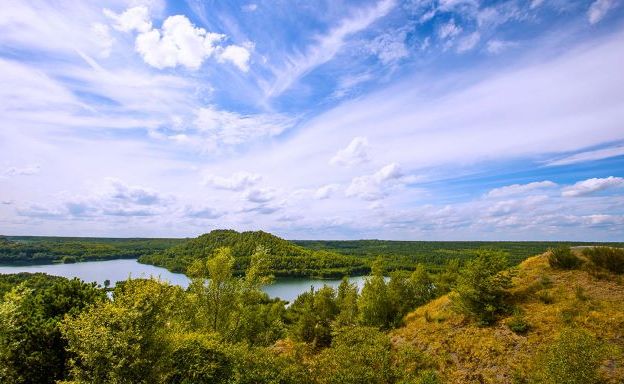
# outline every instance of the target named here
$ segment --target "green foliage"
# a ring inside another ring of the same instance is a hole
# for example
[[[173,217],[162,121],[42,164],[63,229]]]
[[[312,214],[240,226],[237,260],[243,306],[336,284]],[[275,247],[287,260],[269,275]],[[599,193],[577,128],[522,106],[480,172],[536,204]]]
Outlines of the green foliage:
[[[313,251],[299,246],[263,231],[247,232],[240,233],[232,230],[214,230],[209,233],[205,234],[164,251],[139,258],[140,262],[162,266],[174,272],[184,272],[195,260],[204,258],[206,254],[212,254],[219,248],[225,247],[229,248],[234,259],[233,274],[242,275],[250,265],[252,255],[259,246],[263,247],[268,255],[268,268],[276,276],[284,277],[289,276],[305,276],[331,278],[365,273],[369,270],[365,262],[356,258],[326,251]]]
[[[358,302],[359,314],[359,323],[366,326],[370,326],[385,329],[389,328],[394,319],[394,316],[391,299],[388,291],[388,287],[383,276],[383,267],[381,259],[377,259],[373,264],[372,275],[366,279]]]
[[[529,331],[530,325],[527,320],[523,312],[520,308],[515,308],[512,318],[506,323],[510,330],[517,334],[524,334]]]
[[[571,251],[570,247],[564,246],[560,247],[554,248],[549,249],[548,258],[549,265],[553,268],[558,269],[565,269],[569,270],[578,268],[583,262]]]
[[[331,347],[320,352],[313,366],[313,375],[319,384],[341,383],[346,384],[375,383],[384,384],[394,382],[394,373],[391,355],[391,345],[390,340],[386,335],[371,327],[355,327],[344,329],[335,336]]]
[[[312,344],[316,348],[328,346],[331,342],[332,338],[332,327],[333,323],[340,311],[337,301],[336,293],[334,289],[327,285],[316,291],[312,290],[301,295],[296,299],[288,310],[291,325],[291,335],[294,340],[301,341]]]
[[[0,304],[0,382],[13,383],[52,383],[63,378],[66,374],[66,367],[69,356],[66,350],[68,344],[61,336],[59,324],[65,315],[77,313],[93,304],[104,300],[105,294],[92,284],[85,284],[76,279],[71,280],[39,274],[32,275],[22,274],[0,276],[0,280],[22,281],[6,294]]]
[[[592,384],[601,382],[598,369],[607,352],[607,348],[598,340],[586,331],[578,329],[565,329],[552,344],[541,353],[535,365],[538,369],[535,374],[535,381],[546,384],[557,384],[561,383],[572,384]]]
[[[469,262],[461,272],[453,299],[454,306],[457,311],[474,319],[481,325],[488,325],[493,323],[498,315],[508,309],[505,300],[508,294],[505,290],[511,286],[511,275],[502,272],[507,268],[507,259],[504,253],[496,251],[482,251],[477,258]]]
[[[604,269],[616,274],[620,274],[624,273],[624,249],[611,247],[592,247],[583,249],[583,253],[596,267]]]
[[[474,258],[484,249],[491,249],[506,252],[509,256],[509,265],[516,265],[530,256],[543,253],[550,248],[560,246],[579,246],[588,245],[588,243],[578,242],[517,242],[499,241],[495,242],[477,241],[397,241],[375,240],[332,241],[312,240],[296,240],[292,242],[309,249],[330,251],[371,261],[382,255],[388,270],[413,270],[417,264],[425,264],[431,272],[446,271],[446,264],[451,260],[456,259],[464,262]],[[616,247],[623,247],[624,243],[605,243],[605,245]]]
[[[173,320],[183,318],[181,311],[187,307],[181,302],[183,293],[180,288],[171,286],[154,280],[128,280],[114,289],[114,299],[103,303],[73,317],[66,318],[62,325],[62,331],[69,344],[68,349],[75,356],[71,362],[71,376],[80,383],[155,383],[163,372],[171,344],[167,337],[175,332],[176,324]]]
[[[163,370],[162,382],[173,384],[211,384],[228,383],[231,376],[232,376],[234,363],[232,358],[218,341],[214,338],[204,334],[192,333],[187,334],[175,335],[170,346],[171,350],[165,359],[166,365]]]
[[[144,239],[84,238],[45,237],[16,236],[5,238],[0,243],[0,264],[46,264],[58,262],[71,263],[80,261],[103,260],[126,258],[136,258],[164,250],[183,241],[182,239]]]

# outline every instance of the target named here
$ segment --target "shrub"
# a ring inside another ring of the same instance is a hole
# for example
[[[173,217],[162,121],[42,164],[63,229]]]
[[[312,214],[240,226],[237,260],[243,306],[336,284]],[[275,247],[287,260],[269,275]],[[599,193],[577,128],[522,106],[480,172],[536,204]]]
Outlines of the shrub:
[[[524,334],[531,328],[525,317],[523,313],[520,309],[516,309],[513,316],[507,324],[507,325],[514,333],[519,334]]]
[[[535,377],[536,382],[547,384],[558,384],[562,383],[571,384],[591,384],[600,382],[598,369],[607,352],[606,348],[593,336],[586,331],[578,329],[565,329],[551,345],[538,356]]]
[[[605,269],[613,273],[620,274],[624,273],[624,249],[620,248],[606,247],[593,247],[591,248],[587,248],[583,250],[583,254],[596,266],[600,268]]]
[[[562,246],[562,247],[553,248],[549,249],[548,259],[550,267],[557,269],[565,269],[569,270],[574,269],[580,266],[581,260],[573,253],[569,247]]]
[[[498,315],[507,309],[506,301],[507,295],[506,289],[511,286],[511,276],[507,273],[500,273],[507,268],[506,253],[494,251],[481,251],[477,257],[469,262],[460,274],[453,301],[454,306],[457,311],[474,319],[481,325],[488,325],[493,323]]]

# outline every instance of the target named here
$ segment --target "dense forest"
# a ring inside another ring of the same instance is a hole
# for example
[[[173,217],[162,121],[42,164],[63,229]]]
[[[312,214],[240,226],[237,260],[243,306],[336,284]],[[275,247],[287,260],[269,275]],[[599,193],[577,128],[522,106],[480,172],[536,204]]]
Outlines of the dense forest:
[[[193,261],[211,254],[221,247],[229,247],[235,260],[234,269],[235,274],[243,274],[250,264],[250,256],[258,246],[264,246],[269,252],[270,271],[277,277],[321,277],[326,278],[366,274],[370,269],[369,264],[363,259],[324,250],[313,250],[307,249],[268,233],[261,231],[238,232],[233,230],[215,230],[161,252],[145,255],[139,258],[140,262],[164,267],[175,272],[184,272]]]
[[[157,280],[130,279],[115,286],[111,296],[93,284],[40,274],[0,275],[0,382],[21,383],[291,383],[327,384],[332,383],[621,383],[624,378],[624,281],[624,249],[601,247],[576,251],[560,246],[510,269],[506,252],[481,250],[461,267],[453,261],[432,275],[421,264],[411,272],[392,272],[388,281],[382,259],[376,259],[361,291],[346,278],[336,290],[328,286],[301,294],[290,306],[278,299],[271,299],[259,289],[272,280],[269,249],[261,246],[252,251],[244,275],[236,276],[236,260],[230,248],[218,248],[207,257],[194,259],[186,271],[193,281],[186,290]]]
[[[180,239],[103,238],[55,237],[16,236],[0,236],[0,264],[47,264],[61,262],[69,263],[83,261],[106,260],[124,258],[137,258],[167,249],[186,240]]]

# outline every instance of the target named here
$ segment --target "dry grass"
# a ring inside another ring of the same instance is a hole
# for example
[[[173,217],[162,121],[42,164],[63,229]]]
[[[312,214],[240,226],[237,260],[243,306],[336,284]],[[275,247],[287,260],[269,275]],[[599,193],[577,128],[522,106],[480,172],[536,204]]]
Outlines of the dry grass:
[[[586,329],[602,341],[624,349],[624,284],[616,276],[598,276],[585,269],[567,271],[555,270],[549,266],[545,254],[526,259],[519,267],[510,293],[515,305],[523,310],[525,319],[531,329],[525,334],[519,335],[511,331],[507,325],[513,316],[502,318],[495,326],[482,328],[467,321],[464,317],[453,312],[448,296],[444,296],[418,309],[406,317],[406,326],[392,332],[394,344],[409,343],[432,356],[441,375],[450,383],[513,383],[522,382],[532,370],[536,354],[557,336],[562,329],[569,326],[576,326]],[[621,356],[614,353],[604,364],[601,372],[607,383],[624,383],[624,362]]]

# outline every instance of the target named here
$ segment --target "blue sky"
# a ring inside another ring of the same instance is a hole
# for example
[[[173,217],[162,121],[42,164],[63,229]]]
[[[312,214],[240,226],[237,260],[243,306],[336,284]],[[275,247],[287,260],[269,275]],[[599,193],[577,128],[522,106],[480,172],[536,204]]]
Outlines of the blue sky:
[[[193,236],[216,228],[261,229],[292,239],[540,240],[624,241],[624,3],[620,0],[569,1],[393,0],[349,1],[125,1],[6,1],[0,19],[0,234],[96,236]]]

